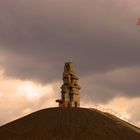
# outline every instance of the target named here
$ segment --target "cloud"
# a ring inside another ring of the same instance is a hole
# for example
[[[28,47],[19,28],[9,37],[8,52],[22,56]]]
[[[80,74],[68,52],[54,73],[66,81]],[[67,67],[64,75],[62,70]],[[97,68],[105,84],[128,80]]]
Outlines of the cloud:
[[[139,12],[137,6],[140,1],[131,2],[133,1],[112,1],[104,2],[103,0],[97,1],[66,1],[62,0],[58,2],[57,0],[49,1],[24,1],[24,2],[15,0],[11,1],[1,2],[0,10],[1,9],[0,15],[1,19],[0,30],[0,55],[4,54],[4,58],[0,63],[5,69],[7,75],[20,78],[31,79],[36,79],[45,82],[49,82],[58,79],[64,61],[74,61],[78,67],[80,74],[85,75],[93,73],[108,71],[119,67],[132,66],[139,66],[140,53],[139,30],[135,23]]]
[[[120,97],[124,97],[133,98],[140,97],[140,92],[139,94],[140,89],[139,84],[140,82],[139,77],[140,71],[140,67],[132,67],[130,68],[125,68],[115,69],[115,70],[103,73],[90,75],[88,77],[86,76],[85,78],[81,79],[81,85],[83,88],[81,92],[82,92],[82,97],[86,99],[86,100],[90,100],[96,102],[100,102],[100,103],[109,101],[113,98]]]
[[[0,82],[0,113],[1,111],[0,118],[0,125],[11,121],[28,114],[32,112],[36,111],[43,108],[57,106],[57,103],[55,103],[55,99],[57,99],[59,94],[58,93],[57,95],[55,90],[58,90],[59,84],[60,83],[51,83],[46,85],[42,85],[39,83],[38,83],[31,81],[24,81],[17,79],[10,79],[6,77],[4,77],[1,73]]]

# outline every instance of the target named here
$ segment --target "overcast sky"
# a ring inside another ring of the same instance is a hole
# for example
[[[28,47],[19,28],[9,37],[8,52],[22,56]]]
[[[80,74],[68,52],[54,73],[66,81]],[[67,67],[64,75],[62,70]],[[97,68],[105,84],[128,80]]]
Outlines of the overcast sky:
[[[139,111],[140,102],[140,26],[137,26],[137,21],[140,17],[140,0],[107,0],[109,1],[101,0],[36,0],[0,0],[0,125],[27,114],[42,108],[57,106],[54,100],[60,97],[60,87],[62,83],[62,75],[64,62],[71,61],[75,64],[75,70],[80,78],[80,84],[82,88],[81,93],[81,106],[86,107],[93,107],[97,105],[110,108],[133,121],[140,126],[140,109]]]

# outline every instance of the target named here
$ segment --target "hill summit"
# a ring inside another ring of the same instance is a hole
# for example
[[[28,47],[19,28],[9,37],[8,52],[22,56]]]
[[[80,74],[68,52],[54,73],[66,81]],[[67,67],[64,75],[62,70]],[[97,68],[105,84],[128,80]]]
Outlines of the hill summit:
[[[28,115],[24,117],[7,124],[0,127],[0,140],[139,140],[140,138],[140,129],[119,119],[114,116],[114,118],[111,114],[107,114],[94,109],[78,108],[62,108],[56,107],[58,108],[50,108],[41,110]]]

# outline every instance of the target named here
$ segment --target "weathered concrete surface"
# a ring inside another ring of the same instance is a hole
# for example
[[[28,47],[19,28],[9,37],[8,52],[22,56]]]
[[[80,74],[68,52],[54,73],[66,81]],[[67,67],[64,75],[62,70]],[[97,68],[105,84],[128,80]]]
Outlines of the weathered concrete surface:
[[[61,92],[61,99],[56,100],[56,102],[60,103],[59,104],[59,107],[79,107],[80,105],[80,98],[79,93],[80,87],[78,83],[78,77],[75,73],[74,70],[74,66],[72,62],[66,62],[64,66],[63,79],[63,85],[61,87],[62,91]]]
[[[38,111],[22,118],[8,124],[0,127],[0,140],[140,140],[140,133],[131,127],[130,127],[124,123],[118,123],[118,119],[113,119],[109,115],[105,115],[95,110],[93,110],[82,108],[61,108],[57,107],[59,108],[51,108]]]

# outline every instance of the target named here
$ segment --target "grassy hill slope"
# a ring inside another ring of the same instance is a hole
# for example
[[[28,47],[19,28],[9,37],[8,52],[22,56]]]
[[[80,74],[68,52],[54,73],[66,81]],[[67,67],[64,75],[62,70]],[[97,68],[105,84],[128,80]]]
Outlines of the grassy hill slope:
[[[83,108],[47,108],[49,109],[45,109],[35,112],[24,117],[7,124],[0,127],[0,140],[140,140],[140,129],[133,126],[117,118],[113,117],[109,114],[105,114],[99,111],[92,109],[94,110]],[[122,122],[120,123],[117,122]]]

